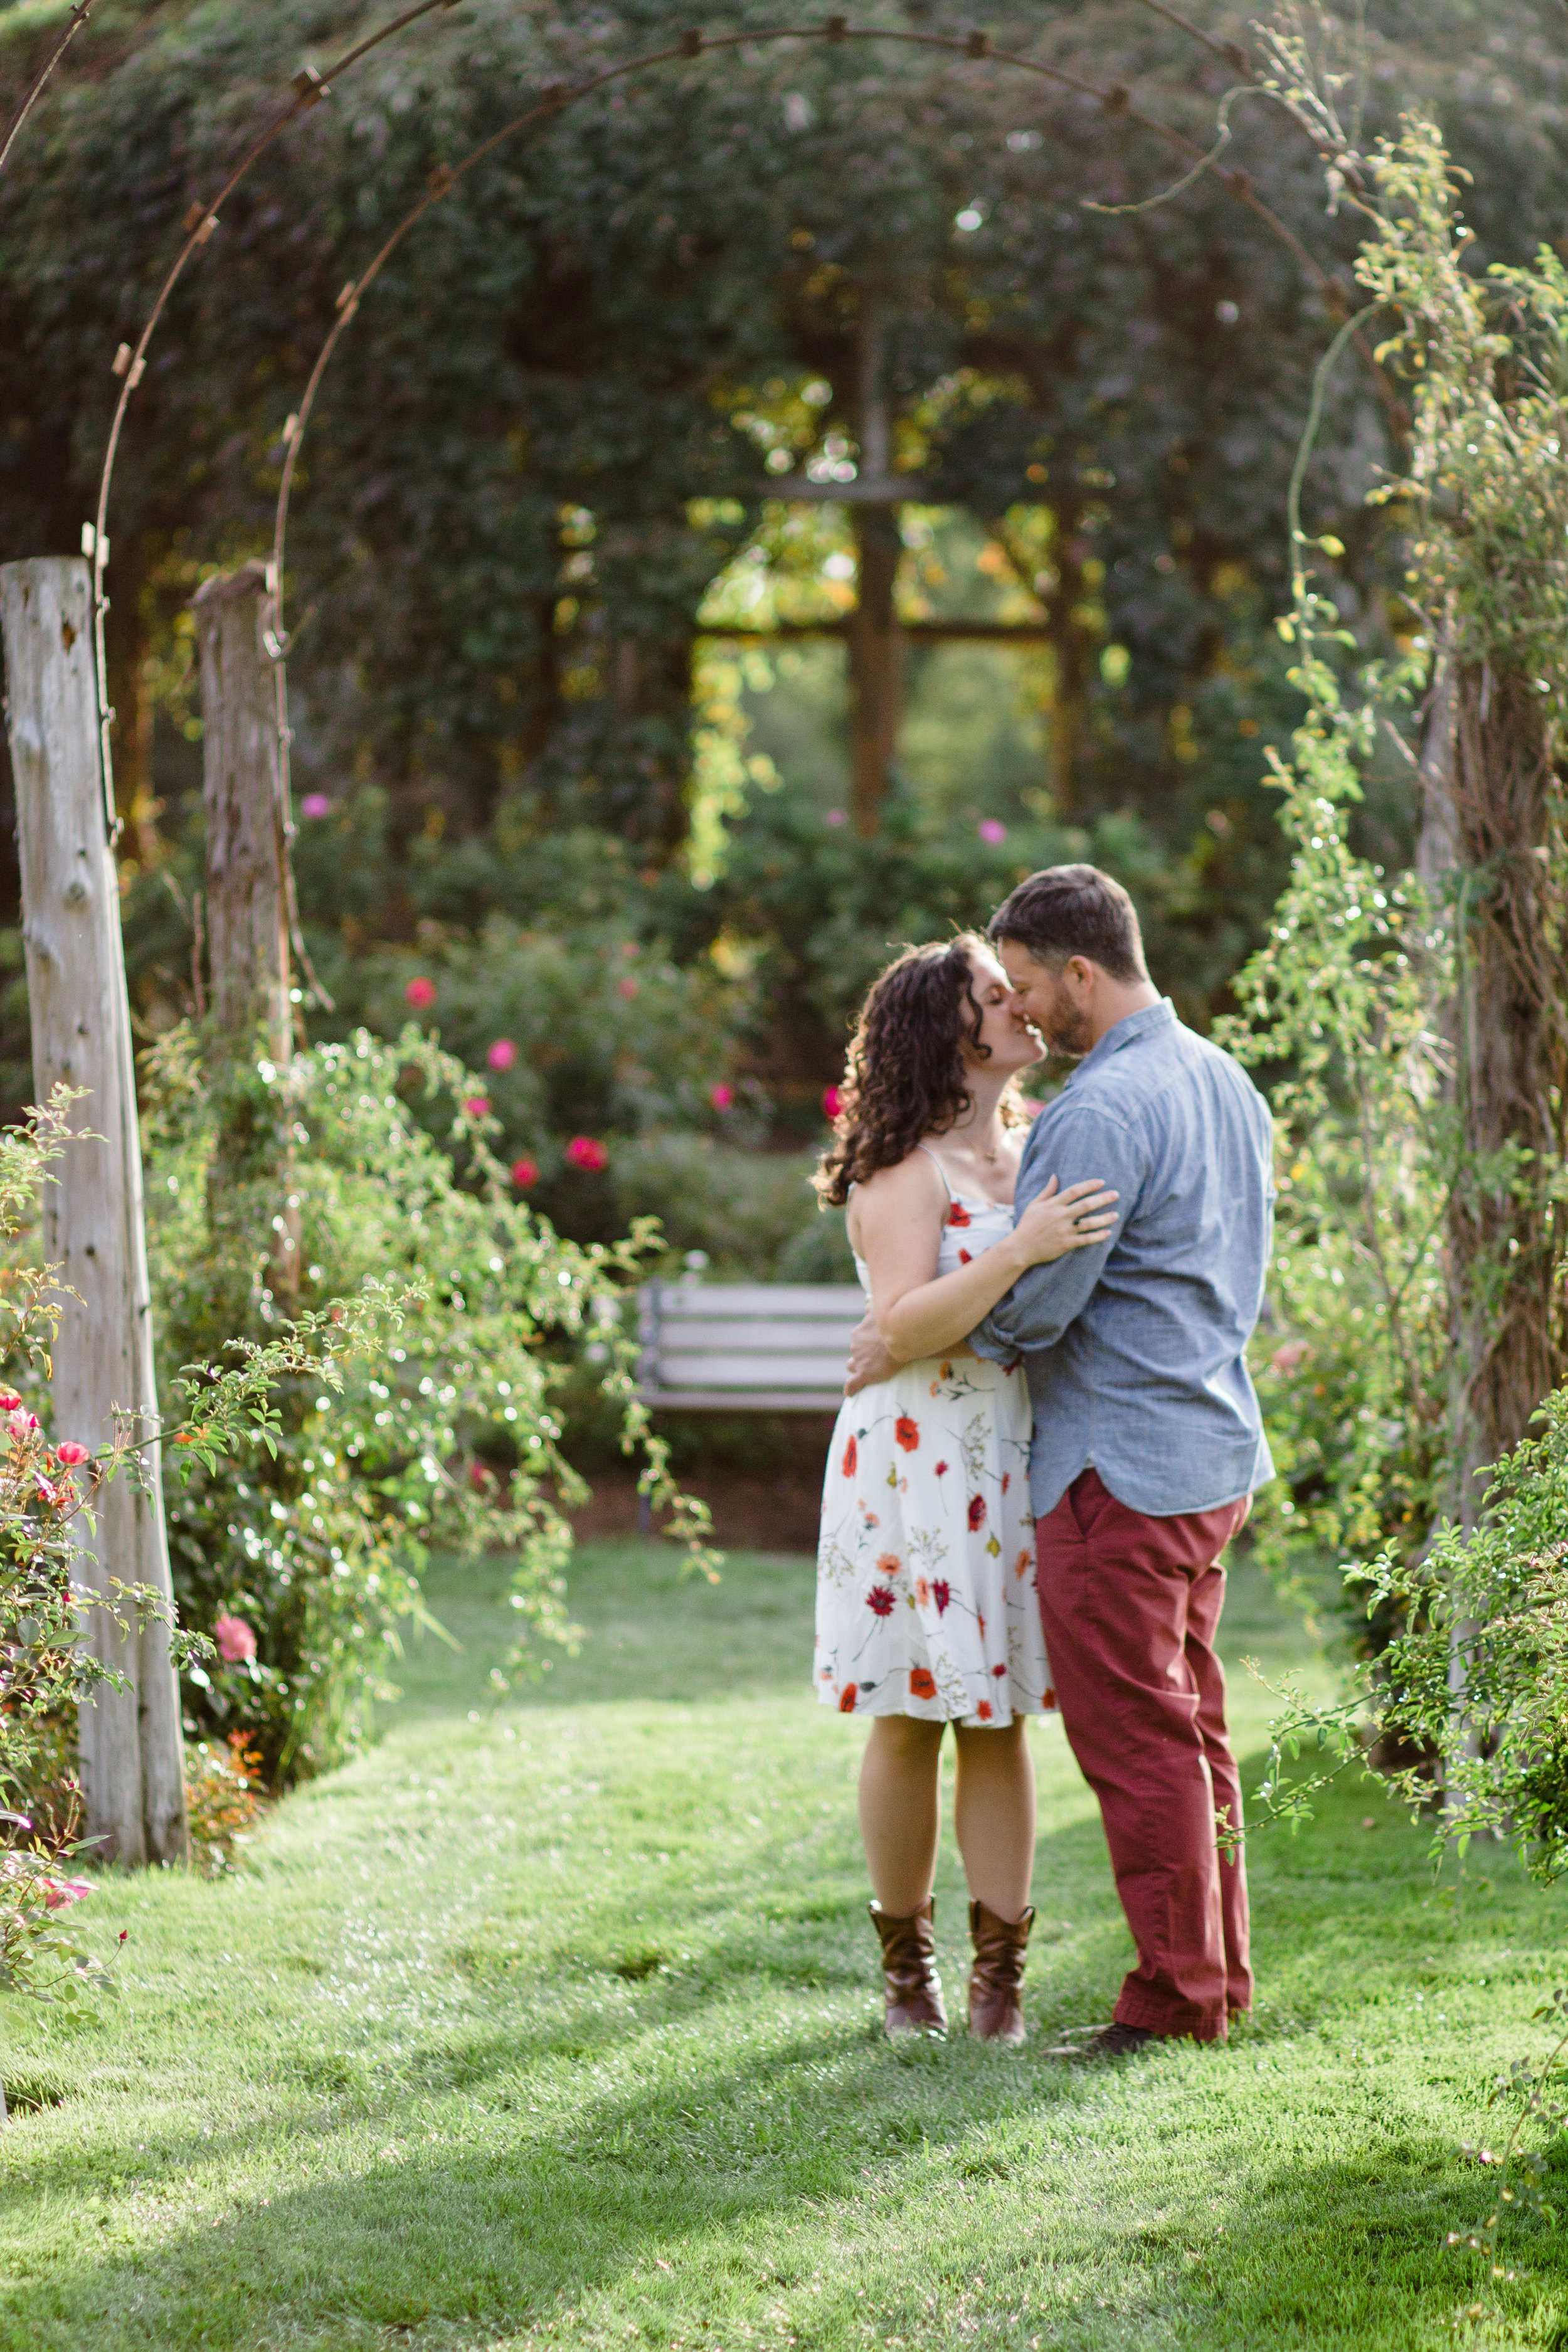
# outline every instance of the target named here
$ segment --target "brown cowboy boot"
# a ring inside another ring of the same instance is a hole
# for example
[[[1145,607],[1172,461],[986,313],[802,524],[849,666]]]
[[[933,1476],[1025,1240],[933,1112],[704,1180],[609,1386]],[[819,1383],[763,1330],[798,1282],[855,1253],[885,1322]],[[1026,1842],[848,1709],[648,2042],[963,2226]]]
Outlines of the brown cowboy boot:
[[[1020,1990],[1028,1938],[1035,1914],[1031,1906],[1015,1924],[1003,1920],[976,1899],[969,1906],[974,1957],[968,1989],[970,2034],[975,2038],[1020,2045],[1027,2037],[1021,2012]]]
[[[943,2034],[948,2027],[939,1977],[934,1964],[933,1899],[929,1897],[910,1917],[889,1917],[875,1900],[868,1906],[869,1915],[881,1943],[885,1987],[885,2031],[890,2035],[921,2032]]]

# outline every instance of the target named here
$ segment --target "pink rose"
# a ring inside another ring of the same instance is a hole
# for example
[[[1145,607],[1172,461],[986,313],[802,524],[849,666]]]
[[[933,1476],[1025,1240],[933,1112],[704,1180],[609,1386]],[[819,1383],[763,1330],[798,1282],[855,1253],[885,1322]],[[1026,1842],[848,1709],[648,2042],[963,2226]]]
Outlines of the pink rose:
[[[43,1882],[47,1907],[51,1910],[58,1909],[81,1899],[94,1891],[93,1883],[80,1879],[58,1880],[47,1877]]]
[[[1285,1375],[1294,1374],[1309,1353],[1309,1342],[1298,1339],[1286,1342],[1276,1350],[1270,1360],[1271,1370]]]
[[[435,1003],[437,992],[435,984],[428,977],[417,976],[407,982],[405,992],[405,1001],[416,1010],[424,1010]]]
[[[331,803],[328,795],[321,793],[311,793],[303,797],[300,803],[300,814],[308,819],[318,820],[328,817],[331,812]]]
[[[226,1612],[218,1617],[213,1628],[213,1634],[220,1654],[226,1663],[236,1664],[254,1658],[258,1647],[256,1633],[247,1622]]]
[[[25,1439],[39,1428],[37,1417],[19,1407],[6,1414],[6,1425],[16,1439]]]
[[[487,1058],[488,1065],[493,1071],[503,1072],[512,1068],[518,1058],[518,1048],[513,1041],[504,1038],[494,1041],[488,1050]]]
[[[491,1108],[489,1098],[482,1095],[476,1095],[463,1098],[461,1107],[465,1113],[475,1118],[481,1118],[489,1116]]]
[[[596,1139],[578,1135],[570,1139],[565,1148],[564,1157],[568,1165],[583,1172],[600,1172],[606,1167],[609,1154],[604,1143]]]
[[[537,1181],[540,1172],[537,1161],[524,1154],[511,1164],[510,1176],[513,1186],[520,1190],[526,1190]]]
[[[831,1085],[824,1090],[821,1099],[822,1111],[828,1119],[835,1119],[841,1114],[842,1099],[840,1089],[836,1086]]]
[[[21,1403],[21,1397],[13,1391],[0,1391],[0,1412],[8,1412],[19,1407]]]
[[[984,819],[977,824],[977,835],[981,841],[988,845],[999,846],[1006,840],[1007,827],[996,819]]]
[[[828,826],[835,829],[841,827],[847,823],[847,814],[843,809],[834,808],[825,812],[824,823]]]
[[[62,1441],[56,1449],[59,1463],[65,1467],[76,1467],[85,1463],[89,1459],[89,1449],[78,1441]]]
[[[734,1100],[734,1088],[727,1083],[719,1082],[709,1088],[709,1098],[713,1109],[722,1112],[731,1107]]]
[[[627,975],[620,979],[616,984],[617,992],[621,997],[628,1002],[635,999],[639,992],[639,983],[637,979]]]

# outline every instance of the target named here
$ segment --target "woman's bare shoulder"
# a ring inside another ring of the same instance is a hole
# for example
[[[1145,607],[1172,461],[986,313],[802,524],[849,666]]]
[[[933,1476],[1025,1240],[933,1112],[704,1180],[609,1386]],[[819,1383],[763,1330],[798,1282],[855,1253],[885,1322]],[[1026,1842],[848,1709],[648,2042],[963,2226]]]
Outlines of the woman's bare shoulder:
[[[900,1162],[881,1170],[856,1184],[856,1201],[877,1214],[886,1208],[908,1213],[916,1212],[923,1206],[945,1208],[948,1192],[939,1167],[929,1154],[917,1148]]]

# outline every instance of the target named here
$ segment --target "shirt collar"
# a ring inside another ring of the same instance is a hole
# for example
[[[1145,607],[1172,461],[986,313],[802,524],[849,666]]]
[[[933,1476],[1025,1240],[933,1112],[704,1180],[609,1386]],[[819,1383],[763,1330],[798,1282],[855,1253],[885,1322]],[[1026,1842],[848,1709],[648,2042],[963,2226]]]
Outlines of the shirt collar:
[[[1155,1031],[1173,1027],[1177,1022],[1173,1002],[1167,997],[1153,1005],[1144,1007],[1117,1022],[1100,1039],[1072,1074],[1074,1077],[1080,1076],[1130,1045]]]

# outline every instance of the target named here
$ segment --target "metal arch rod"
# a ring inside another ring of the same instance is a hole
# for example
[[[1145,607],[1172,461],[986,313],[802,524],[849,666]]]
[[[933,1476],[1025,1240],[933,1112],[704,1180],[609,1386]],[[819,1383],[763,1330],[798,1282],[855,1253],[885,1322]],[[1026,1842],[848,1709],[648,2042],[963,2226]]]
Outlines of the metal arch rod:
[[[193,254],[210,238],[217,213],[231,193],[294,120],[318,104],[333,81],[371,51],[425,16],[454,4],[454,0],[416,0],[416,4],[349,50],[318,79],[306,79],[282,111],[259,133],[211,200],[205,203],[164,278],[125,366],[100,469],[91,548],[95,651],[99,683],[101,758],[108,825],[112,839],[119,831],[113,803],[110,730],[114,713],[108,707],[103,580],[107,562],[106,520],[114,466],[128,405],[143,373],[147,350],[174,288]],[[67,44],[63,39],[46,70],[45,79]],[[93,0],[83,0],[78,16],[84,18]],[[26,102],[29,105],[42,85],[41,79]],[[65,38],[74,36],[74,24]]]
[[[1102,88],[1037,59],[976,44],[973,38],[880,29],[813,26],[767,28],[703,38],[699,48],[685,41],[627,60],[568,89],[552,90],[487,138],[456,163],[438,171],[432,184],[390,234],[362,273],[345,286],[335,320],[312,365],[288,440],[276,509],[272,554],[277,632],[282,637],[287,523],[298,457],[322,377],[343,333],[357,312],[363,298],[397,248],[425,215],[497,148],[534,123],[550,119],[607,85],[654,66],[710,53],[796,39],[837,46],[849,40],[890,42],[948,53],[971,61],[1004,65],[1058,84],[1143,127],[1192,160],[1201,160],[1207,152],[1176,130],[1129,103],[1121,89]],[[1300,266],[1326,289],[1333,283],[1325,270],[1254,192],[1243,174],[1223,175],[1221,184],[1276,232]]]
[[[19,132],[65,52],[89,15],[94,0],[78,0],[67,26],[58,38],[54,47],[25,92],[16,110],[0,147],[0,171],[4,170]]]

